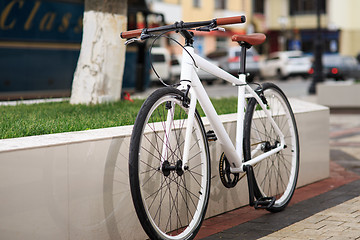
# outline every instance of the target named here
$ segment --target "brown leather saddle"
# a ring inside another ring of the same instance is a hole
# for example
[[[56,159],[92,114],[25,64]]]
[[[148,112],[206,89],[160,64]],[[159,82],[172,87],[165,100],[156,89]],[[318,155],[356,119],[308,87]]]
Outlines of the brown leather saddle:
[[[252,33],[254,34],[242,35],[233,35],[232,37],[232,41],[238,42],[240,45],[243,41],[244,42],[251,45],[258,45],[263,43],[266,39],[266,35],[262,33]]]

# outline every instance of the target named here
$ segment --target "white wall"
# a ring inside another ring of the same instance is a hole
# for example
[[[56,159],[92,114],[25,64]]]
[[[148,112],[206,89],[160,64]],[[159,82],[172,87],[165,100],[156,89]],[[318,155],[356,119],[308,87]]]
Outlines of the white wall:
[[[317,84],[317,102],[331,108],[360,108],[360,84],[354,84],[351,82],[344,82],[340,81],[338,82],[329,82],[321,83]]]
[[[360,30],[359,20],[358,18],[360,7],[360,1],[356,0],[328,0],[328,7],[329,23],[334,25],[340,29],[353,30]]]

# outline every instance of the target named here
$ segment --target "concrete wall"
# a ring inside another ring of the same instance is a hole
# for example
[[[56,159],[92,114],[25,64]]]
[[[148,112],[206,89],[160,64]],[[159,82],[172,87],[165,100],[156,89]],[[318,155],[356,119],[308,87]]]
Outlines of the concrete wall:
[[[317,86],[317,102],[331,108],[360,108],[360,84],[356,84],[349,82],[343,82],[331,82],[319,83]]]
[[[78,239],[96,240],[105,239],[145,239],[146,237],[139,223],[135,214],[129,190],[127,160],[128,162],[129,137],[133,126],[112,128],[11,139],[0,140],[0,239],[42,239],[46,240],[67,239],[73,240]],[[292,103],[295,113],[299,131],[300,143],[300,172],[298,186],[304,185],[320,180],[329,176],[329,110],[325,107],[293,99]],[[210,142],[210,149],[212,156],[212,186],[210,200],[207,217],[248,204],[248,197],[246,180],[241,180],[236,188],[229,190],[222,186],[218,174],[218,160],[222,151],[216,142]],[[234,132],[236,115],[230,114],[221,116],[226,128],[229,132]],[[209,129],[206,118],[204,124]]]

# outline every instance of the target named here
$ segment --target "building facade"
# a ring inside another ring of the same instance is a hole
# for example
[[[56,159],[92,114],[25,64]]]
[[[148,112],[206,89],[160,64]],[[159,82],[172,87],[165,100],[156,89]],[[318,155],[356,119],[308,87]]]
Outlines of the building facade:
[[[360,1],[356,0],[344,0],[340,1],[334,0],[328,0],[329,4],[328,13],[328,28],[335,29],[339,31],[339,45],[340,53],[344,55],[355,56],[360,53],[360,28],[359,19]]]
[[[314,41],[316,37],[317,29],[317,17],[316,13],[317,7],[317,1],[311,0],[254,0],[260,7],[254,9],[254,21],[260,31],[266,32],[268,36],[267,47],[267,53],[280,50],[302,50],[307,53],[312,53],[314,49]],[[342,1],[334,0],[320,0],[320,9],[321,15],[320,19],[321,31],[323,42],[323,49],[325,53],[339,53],[343,55],[347,55],[356,56],[360,51],[360,26],[357,22],[357,12],[360,7],[360,1],[354,0],[346,0]]]
[[[50,97],[69,96],[72,83],[73,74],[77,63],[82,35],[82,22],[84,9],[83,0],[78,0],[61,1],[53,0],[46,1],[36,0],[28,0],[24,1],[12,0],[1,0],[0,6],[0,99]]]
[[[231,46],[232,44],[229,38],[233,33],[237,33],[241,34],[255,32],[262,32],[266,33],[268,39],[265,45],[258,50],[264,54],[284,50],[303,50],[305,53],[312,54],[314,47],[313,43],[317,32],[317,17],[316,13],[317,5],[317,0],[198,0],[149,0],[149,7],[155,12],[162,12],[165,17],[166,23],[171,24],[178,20],[191,21],[205,20],[220,17],[240,15],[246,15],[248,23],[231,26],[227,26],[227,33],[216,32],[208,34],[197,33],[197,39],[198,45],[195,46],[200,54],[205,55],[217,49]],[[320,10],[321,14],[320,21],[324,52],[355,56],[360,53],[360,26],[357,22],[357,12],[360,7],[360,0],[320,0]]]

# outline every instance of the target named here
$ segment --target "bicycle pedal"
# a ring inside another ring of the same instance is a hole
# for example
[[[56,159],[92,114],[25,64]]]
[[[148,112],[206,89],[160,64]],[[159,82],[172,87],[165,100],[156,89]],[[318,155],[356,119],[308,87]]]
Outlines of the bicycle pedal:
[[[276,200],[276,198],[274,197],[263,197],[259,199],[254,202],[254,208],[257,209],[267,209],[271,208],[274,204]]]
[[[213,130],[209,130],[206,134],[207,139],[209,142],[212,141],[216,141],[217,139],[217,138],[214,131]]]

